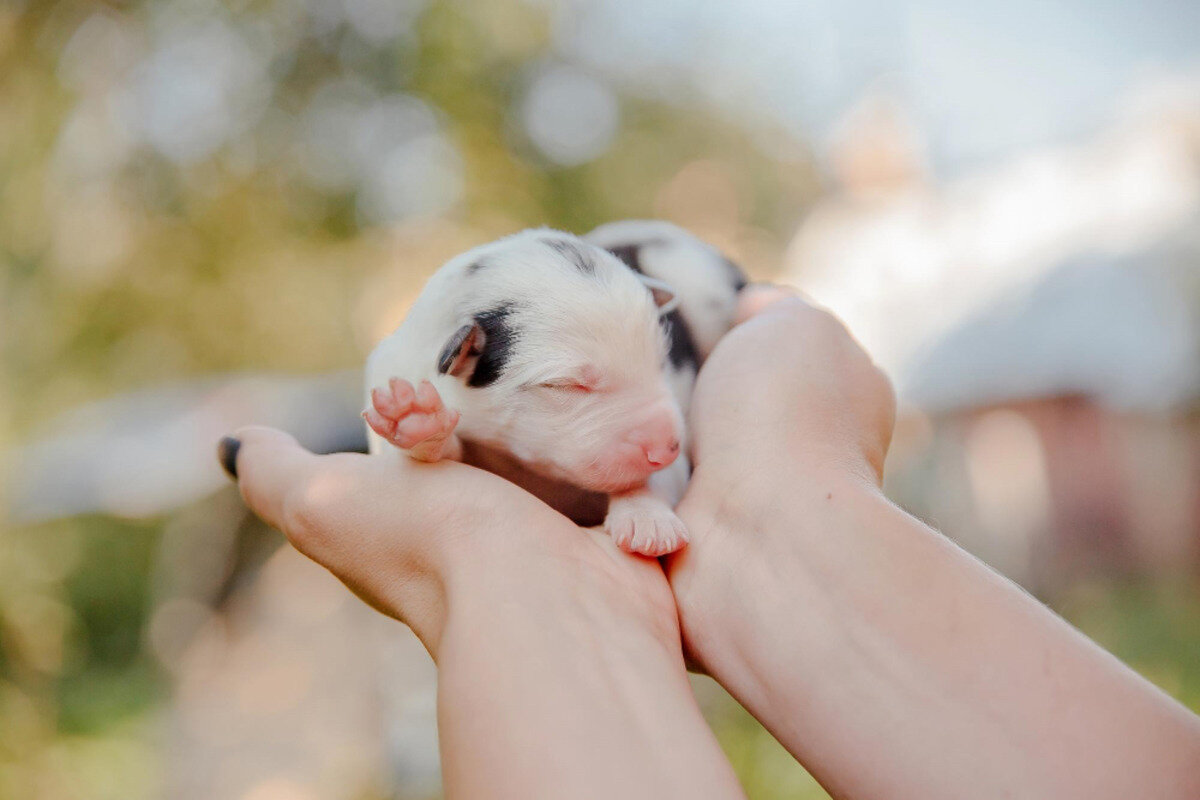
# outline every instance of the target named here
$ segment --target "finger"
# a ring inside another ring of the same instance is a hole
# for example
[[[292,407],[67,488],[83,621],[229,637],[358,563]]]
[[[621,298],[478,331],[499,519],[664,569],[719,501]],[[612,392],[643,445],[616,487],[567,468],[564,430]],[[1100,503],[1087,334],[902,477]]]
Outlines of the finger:
[[[800,296],[798,291],[790,287],[771,284],[751,284],[743,289],[739,295],[737,308],[735,314],[735,323],[739,324],[756,315],[775,303],[785,299]]]
[[[248,506],[269,524],[282,529],[285,503],[289,494],[301,486],[317,471],[318,457],[306,450],[290,435],[274,429],[262,427],[247,427],[236,430],[232,436],[222,440],[221,451],[222,459],[237,479],[239,488]],[[229,441],[237,442],[232,446]]]

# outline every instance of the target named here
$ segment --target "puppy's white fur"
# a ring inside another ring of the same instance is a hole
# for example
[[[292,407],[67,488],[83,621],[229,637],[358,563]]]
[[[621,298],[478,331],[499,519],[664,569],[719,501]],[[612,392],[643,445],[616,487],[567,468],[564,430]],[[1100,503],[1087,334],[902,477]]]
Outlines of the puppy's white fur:
[[[456,432],[462,440],[508,455],[539,476],[611,496],[607,527],[625,548],[656,555],[679,546],[687,535],[670,508],[683,492],[689,470],[685,455],[649,477],[642,453],[629,439],[640,427],[667,419],[686,449],[683,422],[698,363],[673,363],[659,315],[677,302],[691,329],[698,360],[704,358],[731,323],[736,292],[721,254],[680,229],[665,223],[633,221],[603,226],[583,239],[547,229],[525,231],[464,253],[435,272],[399,329],[380,344],[367,360],[367,391],[399,376],[414,384],[430,380],[447,407],[462,412]],[[439,356],[457,331],[483,316],[499,314],[501,341],[484,342],[483,349],[502,345],[506,359],[485,385],[472,385],[470,377],[439,372]],[[636,246],[641,275],[602,248]],[[372,431],[369,444],[372,453],[400,452]],[[664,284],[685,289],[674,298],[664,292]],[[594,391],[579,391],[580,383],[594,385]]]
[[[474,249],[451,260],[433,276],[398,330],[376,348],[367,361],[367,387],[382,386],[392,377],[431,381],[448,407],[460,410],[459,437],[507,451],[537,472],[598,491],[615,491],[632,485],[608,456],[614,443],[651,410],[670,409],[682,433],[682,413],[665,380],[662,368],[665,344],[653,298],[643,283],[612,255],[556,231],[532,229]],[[437,370],[438,355],[455,331],[478,315],[500,308],[508,309],[505,325],[514,337],[505,366],[494,383],[480,388]],[[592,270],[585,273],[546,244],[546,240],[577,242]],[[576,381],[586,369],[600,375],[598,391],[584,393],[548,385]],[[386,443],[372,432],[371,452],[382,452]]]
[[[624,220],[601,225],[582,238],[605,249],[636,244],[638,248],[639,266],[643,273],[670,286],[678,298],[680,310],[688,323],[702,363],[733,323],[738,293],[745,283],[741,270],[714,247],[673,223],[655,220]]]

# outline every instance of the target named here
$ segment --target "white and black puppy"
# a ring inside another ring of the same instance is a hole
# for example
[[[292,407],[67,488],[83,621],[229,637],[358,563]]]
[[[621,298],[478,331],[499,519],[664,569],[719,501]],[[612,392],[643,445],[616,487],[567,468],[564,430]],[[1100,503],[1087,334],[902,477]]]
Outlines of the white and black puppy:
[[[431,278],[399,329],[373,350],[367,365],[371,453],[404,453],[419,460],[460,459],[508,477],[584,525],[601,521],[621,548],[651,556],[672,552],[687,543],[687,531],[672,510],[687,483],[685,414],[698,366],[731,324],[736,296],[744,282],[739,270],[708,245],[667,223],[632,221],[605,225],[583,238],[547,229],[525,231],[474,249],[449,261]]]

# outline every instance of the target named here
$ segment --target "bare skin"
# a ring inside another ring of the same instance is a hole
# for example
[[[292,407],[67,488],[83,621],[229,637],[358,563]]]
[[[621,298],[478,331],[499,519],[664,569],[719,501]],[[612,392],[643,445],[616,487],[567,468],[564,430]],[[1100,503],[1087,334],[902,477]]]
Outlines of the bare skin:
[[[430,464],[352,454],[314,456],[282,432],[264,428],[244,428],[234,434],[242,442],[236,458],[243,498],[264,520],[282,530],[296,548],[328,568],[370,605],[411,625],[439,666],[438,720],[446,797],[743,798],[732,770],[700,713],[687,681],[675,606],[659,563],[623,553],[602,532],[579,528],[532,496],[500,477],[451,460]]]
[[[697,468],[678,512],[693,538],[690,546],[667,560],[666,583],[656,561],[621,554],[604,535],[580,529],[502,479],[458,463],[406,464],[400,481],[393,462],[351,455],[314,457],[278,431],[240,430],[240,485],[249,505],[374,606],[411,624],[439,663],[444,775],[449,796],[738,797],[733,775],[698,713],[684,678],[679,638],[691,662],[718,679],[838,798],[1083,797],[1200,797],[1200,721],[1010,583],[887,501],[878,487],[895,414],[890,386],[836,319],[800,300],[763,289],[744,293],[741,325],[728,334],[702,369],[691,409]]]
[[[731,332],[705,364],[693,399],[697,469],[679,511],[694,541],[670,562],[668,571],[690,657],[743,703],[836,798],[1200,798],[1200,720],[1094,644],[1018,588],[889,502],[879,490],[895,405],[889,384],[834,317],[800,300],[763,290],[745,299],[745,317],[770,306]]]
[[[454,432],[461,417],[459,410],[448,408],[430,381],[421,381],[415,388],[407,379],[391,378],[386,387],[375,387],[370,391],[371,406],[362,413],[363,418],[375,433],[416,460],[431,463],[444,459],[463,460],[465,443]],[[688,542],[686,527],[668,505],[645,485],[610,495],[608,515],[604,522],[606,529],[621,550],[655,558],[674,551]],[[680,450],[677,441],[667,457],[673,460]]]

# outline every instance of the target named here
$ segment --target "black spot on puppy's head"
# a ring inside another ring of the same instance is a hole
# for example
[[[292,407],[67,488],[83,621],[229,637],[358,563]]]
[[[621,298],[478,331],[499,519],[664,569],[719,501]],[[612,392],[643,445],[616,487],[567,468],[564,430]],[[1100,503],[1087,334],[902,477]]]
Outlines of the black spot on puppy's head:
[[[466,383],[469,386],[478,388],[490,385],[500,378],[510,358],[517,339],[516,331],[510,320],[514,310],[513,303],[502,303],[474,314],[474,321],[482,332],[483,344],[473,371]]]
[[[447,374],[464,380],[468,386],[477,388],[490,385],[500,378],[506,365],[510,359],[516,338],[515,329],[509,319],[514,309],[512,303],[502,303],[475,313],[469,322],[461,326],[449,337],[438,357],[437,369],[440,374]]]
[[[581,272],[586,275],[593,275],[595,271],[595,265],[584,249],[572,242],[564,239],[546,238],[542,242],[565,258]]]

